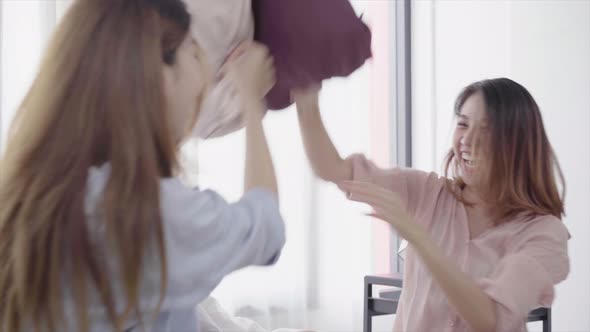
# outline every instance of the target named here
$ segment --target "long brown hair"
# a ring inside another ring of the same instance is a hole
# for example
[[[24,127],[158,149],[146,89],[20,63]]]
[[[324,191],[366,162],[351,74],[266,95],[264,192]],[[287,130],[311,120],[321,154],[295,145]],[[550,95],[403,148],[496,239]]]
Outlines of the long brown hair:
[[[132,315],[139,316],[139,283],[146,253],[153,248],[160,262],[160,302],[166,286],[166,264],[163,229],[159,207],[159,178],[171,176],[175,172],[177,147],[167,121],[162,83],[162,66],[174,64],[176,51],[188,32],[190,17],[180,0],[77,0],[62,20],[50,44],[35,80],[21,105],[10,133],[6,151],[0,163],[0,330],[5,331],[20,331],[31,328],[37,331],[63,331],[65,324],[64,294],[71,294],[76,309],[77,331],[89,331],[88,305],[91,289],[97,293],[115,330],[120,332],[124,321]],[[88,169],[110,162],[111,170],[99,207],[105,245],[115,254],[125,303],[123,308],[116,308],[112,277],[94,244],[86,219],[84,205]]]
[[[507,78],[500,78],[475,82],[462,90],[455,102],[455,115],[459,116],[466,99],[479,92],[484,98],[489,131],[488,132],[484,170],[484,179],[480,194],[493,209],[496,223],[508,221],[513,216],[523,213],[529,215],[552,215],[560,219],[564,214],[564,206],[565,182],[556,157],[547,137],[539,108],[529,91],[521,85]],[[460,190],[455,189],[465,186],[458,174],[455,155],[452,148],[445,160],[445,175],[451,170],[455,181],[449,187],[457,198],[467,203],[463,198]]]

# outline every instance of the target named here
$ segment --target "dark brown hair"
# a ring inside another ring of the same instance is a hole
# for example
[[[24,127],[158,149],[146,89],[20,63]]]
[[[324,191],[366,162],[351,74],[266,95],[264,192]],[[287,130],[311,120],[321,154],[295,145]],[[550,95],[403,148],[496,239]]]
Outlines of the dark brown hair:
[[[547,137],[539,108],[532,96],[523,86],[507,78],[499,78],[476,82],[464,88],[457,98],[455,104],[455,115],[459,117],[462,108],[467,99],[478,92],[483,96],[489,130],[487,139],[484,179],[480,195],[493,207],[497,223],[503,222],[520,213],[532,215],[552,215],[560,219],[564,214],[564,204],[565,182],[556,157]],[[465,186],[458,173],[455,155],[452,148],[445,161],[445,176],[451,168],[456,185],[449,185],[449,189],[460,199],[465,202],[459,189]],[[558,180],[563,192],[559,193]]]

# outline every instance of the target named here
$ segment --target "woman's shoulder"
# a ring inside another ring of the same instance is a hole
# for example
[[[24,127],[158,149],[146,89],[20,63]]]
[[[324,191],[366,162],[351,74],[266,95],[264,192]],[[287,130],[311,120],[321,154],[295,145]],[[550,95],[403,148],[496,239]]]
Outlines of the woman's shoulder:
[[[567,227],[563,221],[555,216],[551,215],[542,215],[522,212],[512,220],[506,223],[505,227],[510,230],[508,232],[521,239],[548,238],[567,240],[571,237]]]

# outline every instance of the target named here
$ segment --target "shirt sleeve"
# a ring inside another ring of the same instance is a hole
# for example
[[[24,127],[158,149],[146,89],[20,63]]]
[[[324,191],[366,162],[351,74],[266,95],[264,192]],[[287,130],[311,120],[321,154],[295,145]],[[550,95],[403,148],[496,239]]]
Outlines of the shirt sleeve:
[[[263,189],[257,189],[247,192],[238,202],[228,203],[218,194],[210,190],[200,191],[187,188],[175,181],[162,186],[162,218],[164,222],[168,276],[167,289],[165,301],[166,306],[177,306],[196,305],[201,301],[214,289],[224,276],[238,269],[251,265],[270,265],[276,261],[285,242],[285,227],[280,213],[276,194]]]
[[[551,217],[537,221],[531,221],[532,225],[528,227],[516,245],[511,248],[498,264],[489,277],[477,280],[482,289],[496,303],[496,331],[515,331],[520,329],[526,320],[529,311],[538,307],[548,307],[552,304],[554,297],[554,285],[565,279],[569,272],[569,262],[567,250],[567,242],[569,235],[566,228],[561,221]]]
[[[401,203],[410,215],[415,217],[422,204],[426,202],[429,204],[436,199],[441,187],[444,182],[436,173],[429,173],[413,169],[397,167],[389,169],[383,169],[378,167],[363,155],[355,154],[345,160],[352,165],[353,175],[353,180],[372,183],[383,187],[397,194]]]

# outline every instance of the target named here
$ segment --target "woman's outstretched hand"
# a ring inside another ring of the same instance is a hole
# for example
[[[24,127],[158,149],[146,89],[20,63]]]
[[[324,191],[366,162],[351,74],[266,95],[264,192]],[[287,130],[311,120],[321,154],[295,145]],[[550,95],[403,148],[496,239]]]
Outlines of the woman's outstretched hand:
[[[407,212],[400,202],[400,198],[393,192],[377,185],[368,182],[352,181],[343,181],[338,183],[339,188],[347,193],[347,197],[349,200],[368,204],[374,211],[368,215],[382,220],[390,224],[398,233],[403,238],[412,243],[424,238],[427,234],[421,225],[413,221],[411,216]]]

